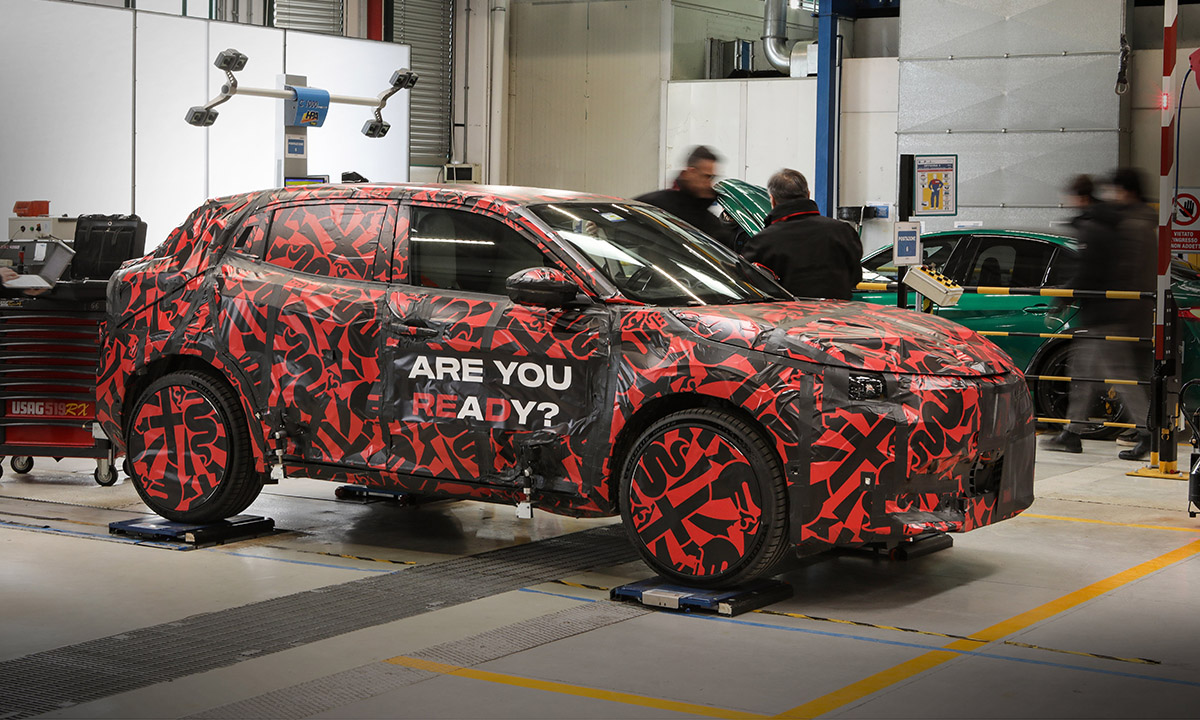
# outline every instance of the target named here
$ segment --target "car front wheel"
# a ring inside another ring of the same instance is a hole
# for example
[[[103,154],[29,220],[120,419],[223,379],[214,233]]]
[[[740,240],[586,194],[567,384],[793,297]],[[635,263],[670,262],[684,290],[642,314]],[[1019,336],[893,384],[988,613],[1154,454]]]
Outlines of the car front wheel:
[[[190,523],[212,522],[238,514],[252,503],[262,489],[263,477],[254,471],[246,419],[234,393],[225,383],[206,374],[188,371],[168,374],[150,384],[133,405],[128,426],[128,468],[137,492],[150,509],[169,520]]]
[[[676,412],[655,422],[639,436],[621,468],[620,507],[624,526],[644,560],[668,581],[699,587],[729,587],[770,573],[782,556],[788,540],[786,482],[773,450],[753,427],[729,413],[709,408]]]

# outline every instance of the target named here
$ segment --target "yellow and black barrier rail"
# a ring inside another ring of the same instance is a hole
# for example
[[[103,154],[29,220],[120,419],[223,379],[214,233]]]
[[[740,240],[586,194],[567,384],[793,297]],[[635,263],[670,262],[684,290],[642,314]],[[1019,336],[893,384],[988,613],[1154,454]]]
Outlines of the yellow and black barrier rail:
[[[1072,423],[1097,426],[1128,429],[1146,429],[1147,425],[1142,425],[1130,423],[1108,422],[1104,422],[1088,420],[1075,420],[1056,418],[1036,417],[1035,420],[1039,423],[1057,424],[1066,425]]]
[[[1151,381],[1099,378],[1074,377],[1064,376],[1040,375],[1025,375],[1026,379],[1053,382],[1071,382],[1100,383],[1114,385],[1150,386]]]
[[[990,337],[1031,337],[1053,339],[1086,340],[1101,340],[1115,342],[1131,342],[1135,343],[1148,342],[1153,342],[1153,338],[1147,337],[1104,335],[1092,335],[1084,333],[1075,334],[1071,333],[1037,333],[1006,331],[975,331],[980,335]]]
[[[1015,288],[988,286],[965,286],[961,289],[967,294],[992,295],[1010,295],[1084,299],[1089,298],[1118,299],[1124,300],[1155,299],[1155,293],[1150,291],[1098,290],[1081,290],[1058,288],[1019,287]],[[857,291],[870,292],[894,292],[898,290],[898,283],[862,282],[856,286]]]
[[[898,283],[859,282],[855,290],[867,292],[894,292],[898,290]]]
[[[986,295],[1013,295],[1084,299],[1091,298],[1134,300],[1145,299],[1153,300],[1156,296],[1153,291],[1091,290],[1081,290],[1057,288],[1048,288],[1026,287],[1011,288],[987,286],[963,286],[963,293]]]

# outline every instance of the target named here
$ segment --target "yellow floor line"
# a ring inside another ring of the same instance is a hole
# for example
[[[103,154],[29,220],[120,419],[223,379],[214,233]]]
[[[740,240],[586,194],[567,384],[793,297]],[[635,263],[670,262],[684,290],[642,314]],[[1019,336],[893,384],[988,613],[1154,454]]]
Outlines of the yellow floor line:
[[[943,650],[931,651],[778,715],[782,718],[816,718],[924,672],[959,656],[959,652],[976,650],[988,642],[998,640],[1178,562],[1200,553],[1200,539],[1178,549],[1141,564],[973,634],[978,640],[959,640],[944,646]]]
[[[1133,528],[1171,531],[1200,533],[1200,526],[1191,528],[1127,523],[1061,516],[1027,513],[1021,513],[1020,517],[1065,521]]]
[[[398,656],[385,661],[392,664],[452,676],[519,687],[656,709],[710,717],[736,719],[769,717],[764,715],[655,698],[634,694],[603,690],[555,682],[538,680],[433,662],[405,656]]]

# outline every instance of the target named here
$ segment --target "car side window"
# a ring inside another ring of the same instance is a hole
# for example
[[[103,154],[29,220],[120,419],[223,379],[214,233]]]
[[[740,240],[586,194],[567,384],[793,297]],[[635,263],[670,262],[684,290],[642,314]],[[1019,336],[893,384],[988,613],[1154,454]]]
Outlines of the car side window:
[[[267,231],[270,224],[270,212],[260,212],[243,221],[230,248],[234,251],[255,257],[261,257],[265,243]]]
[[[510,275],[523,269],[552,265],[534,244],[513,229],[498,220],[462,210],[416,206],[412,208],[409,242],[411,284],[435,288],[502,295],[506,293],[505,282]]]
[[[923,240],[922,245],[923,264],[943,271],[960,237],[942,237]],[[864,269],[870,272],[876,273],[895,281],[898,274],[897,267],[892,263],[893,257],[892,247],[888,246],[863,262]]]
[[[1007,237],[986,237],[980,239],[979,247],[966,275],[966,286],[1017,287],[1038,287],[1042,285],[1055,246],[1049,243],[1025,238]]]
[[[264,262],[298,272],[352,280],[372,280],[376,253],[380,243],[381,230],[387,216],[388,206],[383,204],[355,203],[324,203],[287,206],[276,211],[268,232]]]

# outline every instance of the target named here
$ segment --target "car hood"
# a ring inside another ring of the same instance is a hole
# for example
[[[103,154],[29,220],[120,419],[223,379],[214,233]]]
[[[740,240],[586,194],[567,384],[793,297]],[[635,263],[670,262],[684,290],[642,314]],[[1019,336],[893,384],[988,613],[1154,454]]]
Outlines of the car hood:
[[[1018,371],[1007,355],[991,342],[967,328],[937,316],[858,302],[821,300],[678,309],[672,313],[697,334],[708,339],[766,353],[826,365],[862,370],[905,374],[973,377]]]

